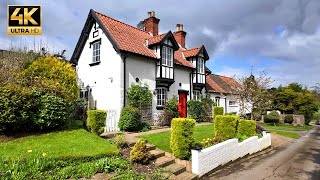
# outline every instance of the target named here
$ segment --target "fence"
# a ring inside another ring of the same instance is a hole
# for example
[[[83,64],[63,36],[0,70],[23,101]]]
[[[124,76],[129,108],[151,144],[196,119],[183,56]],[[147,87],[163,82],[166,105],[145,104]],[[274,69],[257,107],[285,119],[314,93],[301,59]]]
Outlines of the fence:
[[[107,116],[105,124],[105,132],[119,131],[118,125],[118,121],[120,116],[120,112],[118,112],[118,111],[114,109],[109,109],[111,110],[107,110]]]
[[[219,166],[235,160],[244,156],[248,154],[252,154],[259,151],[263,150],[271,145],[271,134],[263,132],[263,137],[258,139],[258,136],[254,136],[247,139],[240,143],[238,143],[238,139],[231,139],[207,148],[200,151],[192,150],[192,172],[200,176],[201,176],[209,172]]]

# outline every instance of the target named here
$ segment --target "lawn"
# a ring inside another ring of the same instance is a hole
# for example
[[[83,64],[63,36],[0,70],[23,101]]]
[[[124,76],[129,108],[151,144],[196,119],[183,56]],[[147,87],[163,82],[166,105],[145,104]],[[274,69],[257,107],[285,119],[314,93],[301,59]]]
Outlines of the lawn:
[[[77,129],[79,130],[66,131],[54,132],[46,134],[29,136],[8,141],[0,142],[0,156],[5,159],[16,159],[24,156],[27,154],[41,154],[45,153],[48,158],[74,158],[89,157],[109,155],[118,154],[118,149],[107,141],[93,134],[88,132],[83,129]]]
[[[283,136],[284,136],[297,139],[301,137],[300,136],[299,134],[294,132],[290,132],[278,130],[268,130],[267,132],[273,133],[276,134]]]
[[[167,152],[171,152],[170,145],[170,131],[166,131],[168,132],[164,132],[153,134],[141,136],[139,137],[148,140],[149,143],[155,145],[160,149]],[[196,142],[198,142],[205,138],[213,138],[214,136],[214,127],[212,123],[211,125],[195,126],[194,133],[194,137]]]
[[[295,126],[287,124],[279,124],[275,126],[273,124],[269,124],[261,123],[259,124],[264,127],[266,129],[282,130],[295,131],[306,131],[312,129],[312,126],[308,125],[300,126]]]

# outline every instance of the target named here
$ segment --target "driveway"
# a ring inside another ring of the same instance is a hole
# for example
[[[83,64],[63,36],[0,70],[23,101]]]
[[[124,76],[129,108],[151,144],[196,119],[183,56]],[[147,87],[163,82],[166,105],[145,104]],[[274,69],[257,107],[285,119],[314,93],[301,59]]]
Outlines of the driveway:
[[[305,180],[309,179],[320,180],[320,126],[315,126],[312,131],[311,129],[306,135],[301,137],[300,139],[289,142],[287,145],[276,148],[269,152],[265,154],[248,160],[244,162],[235,163],[223,168],[216,172],[209,174],[201,179],[207,179],[240,180],[265,180],[290,179]]]

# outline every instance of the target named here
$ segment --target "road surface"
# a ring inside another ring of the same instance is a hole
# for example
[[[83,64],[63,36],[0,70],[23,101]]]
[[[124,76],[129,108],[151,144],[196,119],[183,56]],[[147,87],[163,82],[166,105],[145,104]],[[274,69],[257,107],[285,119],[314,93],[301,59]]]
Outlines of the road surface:
[[[309,179],[320,180],[320,126],[316,126],[304,136],[297,140],[295,140],[281,147],[275,148],[271,151],[265,154],[248,160],[243,162],[234,163],[204,177],[201,179],[210,179],[233,180],[272,180],[285,179],[291,180],[295,179],[300,180],[305,180]]]

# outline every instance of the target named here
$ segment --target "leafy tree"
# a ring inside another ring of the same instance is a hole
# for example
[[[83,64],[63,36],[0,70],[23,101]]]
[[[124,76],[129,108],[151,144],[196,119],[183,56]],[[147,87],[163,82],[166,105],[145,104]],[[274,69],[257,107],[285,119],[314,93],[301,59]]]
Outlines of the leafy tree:
[[[285,87],[280,86],[274,91],[273,96],[273,108],[281,110],[283,113],[288,114],[302,114],[304,115],[306,120],[306,124],[308,124],[312,119],[313,115],[318,109],[318,105],[316,100],[316,96],[306,88],[303,88],[303,86],[297,83],[292,83]]]
[[[240,87],[239,85],[238,91],[240,98],[239,100],[240,104],[240,114],[244,114],[245,110],[252,112],[251,119],[255,119],[257,120],[262,113],[267,109],[269,108],[271,103],[270,98],[271,100],[271,94],[268,90],[268,88],[271,84],[274,81],[264,72],[263,72],[256,78],[253,74],[248,77],[243,77],[239,79],[239,81]]]

